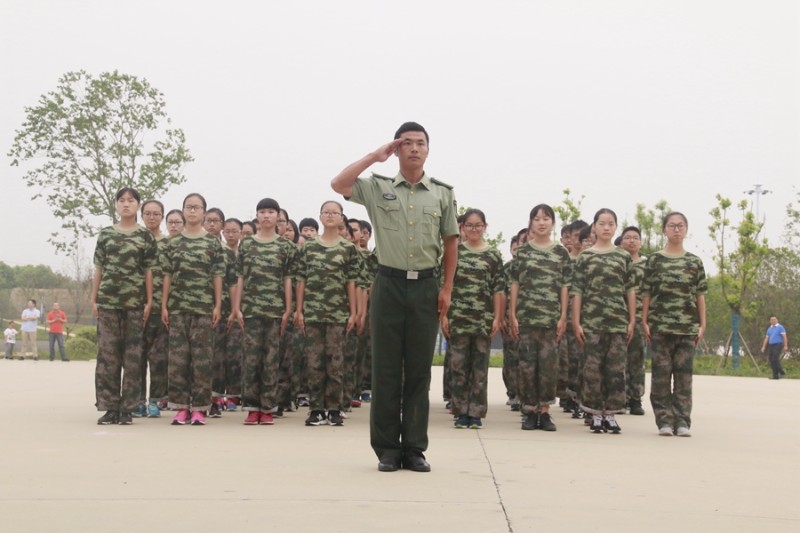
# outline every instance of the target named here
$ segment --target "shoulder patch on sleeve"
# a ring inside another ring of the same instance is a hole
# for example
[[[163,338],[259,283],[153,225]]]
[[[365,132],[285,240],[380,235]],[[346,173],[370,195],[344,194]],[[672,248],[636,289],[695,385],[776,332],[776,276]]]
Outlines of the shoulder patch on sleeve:
[[[386,180],[394,180],[394,178],[381,175],[374,172],[371,173],[372,177],[374,178]]]
[[[431,177],[430,180],[435,183],[442,186],[452,190],[454,187],[451,185],[441,181],[436,178]]]

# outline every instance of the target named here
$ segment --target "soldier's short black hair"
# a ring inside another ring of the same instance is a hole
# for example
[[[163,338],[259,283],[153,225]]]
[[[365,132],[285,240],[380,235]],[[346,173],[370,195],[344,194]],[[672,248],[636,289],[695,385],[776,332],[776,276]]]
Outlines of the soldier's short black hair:
[[[402,134],[406,132],[420,132],[424,133],[426,139],[426,143],[430,145],[429,137],[428,133],[423,126],[416,122],[406,122],[401,125],[395,133],[394,139],[399,139]]]
[[[301,232],[304,227],[311,227],[315,229],[317,232],[319,229],[319,225],[317,221],[315,219],[311,218],[303,218],[298,225]]]

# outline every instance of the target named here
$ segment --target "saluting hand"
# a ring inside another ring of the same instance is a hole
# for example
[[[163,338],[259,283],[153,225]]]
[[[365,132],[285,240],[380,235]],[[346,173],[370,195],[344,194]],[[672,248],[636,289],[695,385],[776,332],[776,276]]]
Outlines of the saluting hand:
[[[385,162],[390,156],[394,154],[396,150],[403,141],[403,139],[396,139],[384,145],[383,145],[374,151],[372,154],[373,159],[377,162]]]

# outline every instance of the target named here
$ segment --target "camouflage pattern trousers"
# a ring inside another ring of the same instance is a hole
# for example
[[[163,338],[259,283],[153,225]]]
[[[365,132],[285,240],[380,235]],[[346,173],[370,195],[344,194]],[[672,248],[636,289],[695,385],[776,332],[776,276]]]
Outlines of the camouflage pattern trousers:
[[[582,370],[584,350],[575,337],[571,327],[568,327],[567,331],[561,343],[566,343],[568,354],[568,368],[567,391],[574,401],[579,401],[582,382]]]
[[[512,399],[519,397],[518,388],[518,382],[519,346],[519,340],[513,338],[509,335],[503,335],[503,359],[502,376],[508,398]]]
[[[140,404],[142,355],[143,341],[142,310],[101,309],[98,312],[97,326],[98,340],[98,351],[95,375],[96,406],[99,411],[110,411],[133,412]]]
[[[358,397],[358,393],[356,390],[357,367],[356,367],[358,343],[358,337],[355,332],[351,330],[350,334],[346,334],[343,364],[343,393],[340,410],[349,410],[352,399]]]
[[[626,397],[628,401],[641,401],[645,391],[645,355],[646,345],[641,323],[637,321],[633,337],[627,348],[626,390]]]
[[[693,361],[695,348],[695,335],[651,334],[651,342],[652,366],[650,399],[658,429],[665,426],[675,429],[679,427],[691,428]]]
[[[488,383],[488,372],[490,349],[490,338],[486,335],[477,335],[455,334],[449,337],[450,359],[450,390],[455,414],[479,418],[485,418],[488,407],[487,391]]]
[[[304,345],[307,365],[307,376],[310,410],[340,409],[343,392],[344,353],[345,349],[345,328],[344,324],[326,323],[305,323],[305,341]]]
[[[520,410],[524,413],[533,413],[538,411],[542,405],[554,404],[558,377],[558,355],[555,328],[536,328],[522,327],[520,331],[518,373],[519,396],[522,405]]]
[[[580,399],[581,408],[592,415],[612,414],[624,412],[626,400],[625,391],[625,372],[627,361],[627,343],[626,334],[622,333],[596,332],[585,332],[586,342],[582,370],[582,383]]]
[[[150,378],[149,397],[151,402],[165,400],[168,394],[168,348],[169,336],[168,331],[162,322],[160,314],[155,314],[150,316],[144,330],[144,341],[142,361],[141,366],[140,403],[144,403],[147,398],[147,372],[149,366]]]
[[[236,324],[228,331],[226,321],[222,320],[213,330],[212,386],[212,396],[217,398],[222,396],[237,397],[241,395],[242,381],[242,354],[243,334],[241,328]]]
[[[557,345],[558,359],[558,377],[556,394],[559,398],[564,399],[570,396],[569,392],[569,346],[566,336],[564,335]]]
[[[277,396],[277,405],[284,407],[288,407],[291,401],[295,399],[298,392],[295,388],[294,383],[294,373],[295,363],[293,357],[293,349],[292,344],[294,337],[294,327],[289,319],[287,323],[284,333],[280,340],[279,349],[279,363],[277,387],[276,398]]]
[[[249,317],[245,319],[244,332],[244,362],[242,370],[243,380],[243,409],[249,411],[261,411],[268,412],[278,406],[278,389],[280,358],[280,319],[263,317]]]
[[[212,359],[212,350],[213,334],[210,315],[181,314],[170,314],[169,339],[168,388],[169,408],[177,409],[208,410],[211,405]]]
[[[450,387],[451,377],[451,345],[448,339],[446,344],[445,353],[443,361],[443,401],[450,401],[452,398]]]

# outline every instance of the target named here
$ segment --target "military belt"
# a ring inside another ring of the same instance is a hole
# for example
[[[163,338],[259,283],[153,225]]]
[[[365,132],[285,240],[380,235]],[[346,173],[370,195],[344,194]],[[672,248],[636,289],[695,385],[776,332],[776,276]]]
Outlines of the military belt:
[[[389,277],[401,278],[409,280],[418,280],[433,277],[435,272],[435,268],[413,271],[415,270],[410,270],[410,271],[392,268],[387,266],[379,265],[378,268],[379,273]]]

